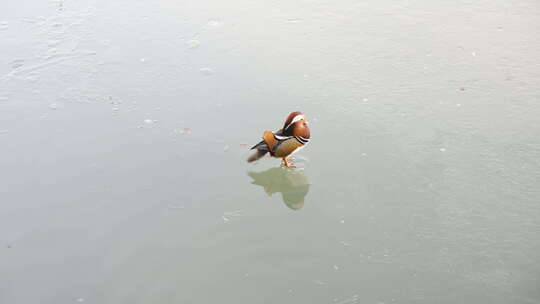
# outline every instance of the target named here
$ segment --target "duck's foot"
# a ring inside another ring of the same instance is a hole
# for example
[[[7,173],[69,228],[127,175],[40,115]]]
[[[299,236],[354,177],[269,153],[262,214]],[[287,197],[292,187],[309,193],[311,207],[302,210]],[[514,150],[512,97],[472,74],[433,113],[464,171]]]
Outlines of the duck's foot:
[[[281,160],[283,160],[282,162],[282,166],[284,166],[288,168],[296,168],[296,166],[294,164],[290,163],[288,159],[286,157]]]

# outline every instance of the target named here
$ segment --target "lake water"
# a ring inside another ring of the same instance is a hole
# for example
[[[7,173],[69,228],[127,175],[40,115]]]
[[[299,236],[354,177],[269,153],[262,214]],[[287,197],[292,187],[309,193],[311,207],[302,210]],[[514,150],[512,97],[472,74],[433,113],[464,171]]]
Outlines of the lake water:
[[[316,303],[540,303],[540,4],[537,0],[417,1],[203,1],[9,0],[1,5],[0,23],[0,304],[43,303]],[[288,112],[302,110],[309,118],[313,139],[296,157],[297,170],[282,169],[277,159],[264,159],[253,165],[245,162],[251,146],[260,140],[263,130],[280,128]]]

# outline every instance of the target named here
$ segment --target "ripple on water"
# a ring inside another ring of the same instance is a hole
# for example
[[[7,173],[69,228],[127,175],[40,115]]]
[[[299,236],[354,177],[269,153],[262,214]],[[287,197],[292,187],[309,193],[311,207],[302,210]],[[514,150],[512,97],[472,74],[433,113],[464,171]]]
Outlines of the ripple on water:
[[[0,30],[4,30],[8,29],[9,25],[10,24],[6,21],[1,21],[0,24]]]

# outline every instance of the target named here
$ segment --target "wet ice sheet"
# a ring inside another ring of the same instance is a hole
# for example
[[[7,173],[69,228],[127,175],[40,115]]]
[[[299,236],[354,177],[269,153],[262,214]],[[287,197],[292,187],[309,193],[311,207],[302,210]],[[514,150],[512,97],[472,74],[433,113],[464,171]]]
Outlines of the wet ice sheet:
[[[329,2],[260,4],[252,1],[183,3],[164,1],[157,3],[90,1],[50,1],[8,2],[0,14],[0,183],[0,303],[151,303],[538,303],[540,209],[538,205],[539,155],[539,7],[535,0],[516,3],[497,1],[448,3],[439,1],[401,2]],[[291,172],[277,167],[280,161],[266,159],[253,166],[245,164],[248,148],[258,141],[263,130],[278,128],[287,113],[298,109],[308,114],[314,138],[296,158],[304,170]]]

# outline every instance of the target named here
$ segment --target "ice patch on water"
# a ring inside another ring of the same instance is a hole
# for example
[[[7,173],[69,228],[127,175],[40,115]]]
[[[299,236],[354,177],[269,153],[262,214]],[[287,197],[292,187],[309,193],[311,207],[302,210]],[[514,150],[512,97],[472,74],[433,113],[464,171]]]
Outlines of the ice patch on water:
[[[356,294],[348,298],[342,300],[338,299],[339,298],[334,299],[334,303],[339,304],[354,304],[359,303],[359,295]]]
[[[241,210],[237,210],[229,212],[224,212],[223,216],[222,214],[222,219],[226,222],[230,221],[232,219],[237,217],[241,217],[243,215],[243,211]]]
[[[218,27],[222,24],[221,23],[219,20],[215,19],[210,19],[207,24],[209,27],[214,28]]]
[[[184,209],[185,207],[185,206],[177,204],[169,204],[166,206],[170,209]]]
[[[198,48],[200,45],[200,41],[196,39],[193,39],[186,41],[186,46],[187,44],[188,48],[193,49]]]
[[[298,23],[302,21],[302,19],[298,18],[288,18],[287,21],[289,23]]]
[[[174,133],[177,133],[181,135],[191,135],[192,131],[190,128],[184,128],[180,129],[173,129]]]
[[[18,60],[13,60],[11,63],[11,65],[12,69],[16,69],[22,67],[24,64],[24,60],[20,59],[16,59]]]
[[[213,69],[208,67],[203,67],[205,68],[200,68],[200,71],[203,75],[208,76],[209,76],[214,74],[214,70]]]

